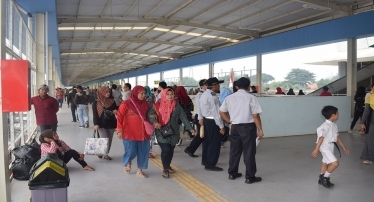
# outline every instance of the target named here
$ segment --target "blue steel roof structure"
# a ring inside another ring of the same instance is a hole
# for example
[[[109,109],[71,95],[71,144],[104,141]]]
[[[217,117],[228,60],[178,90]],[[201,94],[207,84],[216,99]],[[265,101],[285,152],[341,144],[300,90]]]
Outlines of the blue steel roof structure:
[[[15,0],[21,7],[32,14],[34,22],[35,22],[35,13],[43,13],[48,12],[48,45],[53,47],[52,48],[52,58],[56,59],[56,66],[58,74],[61,80],[60,55],[60,51],[58,39],[57,16],[56,9],[57,11],[56,5],[56,1],[54,0]],[[27,23],[27,21],[26,14],[25,16],[24,14],[24,18]],[[34,35],[34,30],[31,30]],[[32,27],[35,29],[35,26]]]

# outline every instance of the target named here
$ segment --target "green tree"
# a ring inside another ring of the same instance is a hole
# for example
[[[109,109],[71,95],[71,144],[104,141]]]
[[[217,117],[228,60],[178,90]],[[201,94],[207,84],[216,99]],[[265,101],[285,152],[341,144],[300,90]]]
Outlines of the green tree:
[[[265,84],[271,82],[269,81],[274,81],[275,79],[272,75],[264,73],[262,73],[262,82]],[[249,78],[251,79],[251,84],[253,81],[253,84],[256,80],[256,75],[253,75]]]
[[[285,79],[286,81],[293,85],[295,85],[297,84],[301,86],[305,86],[308,83],[314,83],[315,81],[315,74],[307,70],[301,69],[299,68],[295,68],[290,71]]]
[[[183,85],[186,86],[199,86],[198,81],[197,82],[194,78],[190,77],[183,77]]]
[[[330,83],[331,83],[339,78],[338,75],[334,75],[336,76],[333,76],[329,78],[325,78],[321,79],[316,82],[318,87],[320,88]]]

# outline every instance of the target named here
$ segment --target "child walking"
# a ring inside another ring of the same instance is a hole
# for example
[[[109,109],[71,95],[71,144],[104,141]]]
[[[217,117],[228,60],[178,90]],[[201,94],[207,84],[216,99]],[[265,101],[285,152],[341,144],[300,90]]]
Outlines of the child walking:
[[[339,116],[337,107],[332,106],[326,106],[321,110],[322,115],[327,119],[317,130],[317,144],[315,149],[311,155],[315,159],[317,156],[319,150],[321,153],[323,158],[322,159],[321,174],[320,174],[318,183],[322,185],[327,188],[334,186],[334,184],[330,182],[330,176],[333,171],[340,165],[337,159],[334,154],[334,144],[335,146],[337,141],[347,156],[349,154],[349,150],[345,146],[339,136],[337,125],[334,122],[338,120]]]

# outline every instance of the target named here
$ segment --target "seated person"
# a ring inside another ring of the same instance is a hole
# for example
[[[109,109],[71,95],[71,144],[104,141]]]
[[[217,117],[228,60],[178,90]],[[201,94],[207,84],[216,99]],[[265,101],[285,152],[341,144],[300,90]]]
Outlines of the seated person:
[[[76,161],[82,166],[84,170],[92,171],[96,170],[95,169],[87,165],[87,164],[84,160],[84,154],[78,152],[70,148],[64,141],[60,140],[58,134],[50,129],[49,129],[42,132],[39,138],[39,140],[41,144],[41,157],[43,157],[47,154],[50,153],[55,155],[61,159],[67,164],[71,159],[72,158]]]
[[[252,92],[250,93],[258,93],[256,87],[257,86],[251,86],[251,87]]]

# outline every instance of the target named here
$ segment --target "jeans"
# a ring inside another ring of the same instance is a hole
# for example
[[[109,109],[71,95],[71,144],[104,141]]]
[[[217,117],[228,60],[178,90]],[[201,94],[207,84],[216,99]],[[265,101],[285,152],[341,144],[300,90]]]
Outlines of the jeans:
[[[84,126],[85,122],[88,122],[89,121],[88,110],[88,105],[79,104],[77,108],[79,123],[80,121],[80,126]]]
[[[57,100],[59,104],[59,108],[62,108],[63,100],[64,99],[57,99]]]
[[[77,108],[75,104],[70,104],[71,114],[72,112],[73,121],[76,122],[76,110]]]
[[[42,133],[44,130],[51,129],[56,132],[57,130],[57,123],[49,125],[42,125],[38,126],[40,127],[40,132]]]

